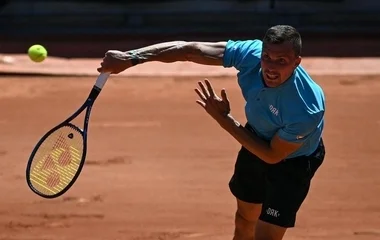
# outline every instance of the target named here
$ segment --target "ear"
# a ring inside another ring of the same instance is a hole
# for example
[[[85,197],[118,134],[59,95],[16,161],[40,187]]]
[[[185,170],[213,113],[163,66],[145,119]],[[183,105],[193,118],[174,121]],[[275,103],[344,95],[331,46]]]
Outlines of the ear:
[[[301,63],[302,59],[302,57],[300,56],[298,56],[295,61],[295,67],[296,67]]]

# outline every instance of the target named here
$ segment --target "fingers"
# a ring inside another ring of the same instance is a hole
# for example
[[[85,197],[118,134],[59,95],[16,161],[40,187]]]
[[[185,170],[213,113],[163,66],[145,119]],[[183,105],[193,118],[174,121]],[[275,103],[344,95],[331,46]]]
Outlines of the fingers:
[[[205,86],[203,82],[199,81],[198,84],[200,86],[201,90],[197,89],[195,89],[196,92],[201,99],[205,102],[212,99],[220,99],[215,93],[213,88],[211,84],[208,80],[209,79],[205,79],[206,86]],[[207,86],[207,88],[205,87]]]
[[[102,66],[103,67],[98,67],[97,70],[99,73],[107,72],[111,72],[112,74],[116,72],[112,71],[109,69]]]
[[[213,88],[211,84],[208,80],[209,79],[205,79],[206,88],[205,85],[200,81],[199,80],[198,84],[200,87],[203,93],[206,98],[210,98],[211,96],[211,98],[215,97],[216,94],[215,93]]]
[[[198,84],[200,87],[202,91],[204,96],[207,98],[211,97],[210,96],[209,92],[207,91],[204,85],[200,80],[198,83]]]
[[[201,99],[202,100],[197,100],[196,103],[197,103],[204,108],[206,107],[206,103],[205,103],[207,100],[203,93],[198,89],[195,89],[195,91]]]
[[[197,100],[196,103],[198,103],[201,107],[206,108],[206,104],[203,102],[199,100]]]
[[[97,71],[101,73],[102,72],[104,72],[108,69],[104,66],[104,62],[105,61],[101,62],[100,67],[97,68]]]
[[[213,96],[214,98],[215,94],[214,90],[211,84],[208,80],[209,79],[205,79],[205,82],[209,93],[212,98]]]
[[[198,89],[195,89],[195,91],[202,101],[205,102],[207,101],[207,99],[203,93]]]
[[[205,84],[199,80],[198,85],[199,85],[201,90],[197,89],[199,88],[194,89],[198,96],[199,96],[200,100],[195,101],[203,107],[206,108],[206,105],[211,104],[209,105],[214,105],[214,107],[219,108],[218,103],[219,105],[222,101],[223,102],[228,105],[225,107],[229,108],[229,101],[225,90],[224,88],[221,92],[222,99],[221,99],[216,95],[214,90],[211,84],[208,80],[209,79],[205,79]]]
[[[97,69],[98,72],[105,72],[118,73],[125,69],[125,66],[122,64],[123,60],[122,56],[122,52],[114,50],[108,50],[105,54],[100,65]]]
[[[229,100],[227,96],[226,91],[227,90],[223,89],[221,91],[221,95],[222,99],[225,103],[229,104]]]
[[[100,67],[97,68],[97,71],[101,73],[102,72],[110,71],[109,70],[107,66],[107,54],[106,52],[104,59],[103,57],[101,64],[100,62]]]

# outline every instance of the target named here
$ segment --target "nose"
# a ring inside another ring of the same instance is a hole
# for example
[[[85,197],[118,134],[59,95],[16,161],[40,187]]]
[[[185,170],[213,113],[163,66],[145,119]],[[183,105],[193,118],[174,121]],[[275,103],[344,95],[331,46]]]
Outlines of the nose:
[[[268,63],[266,66],[266,70],[271,73],[274,72],[276,72],[276,68],[275,64],[271,63]]]

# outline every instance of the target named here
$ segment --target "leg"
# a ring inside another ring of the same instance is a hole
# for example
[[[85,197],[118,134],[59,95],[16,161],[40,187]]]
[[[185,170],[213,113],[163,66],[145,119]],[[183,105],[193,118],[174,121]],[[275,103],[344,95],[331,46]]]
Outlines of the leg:
[[[282,227],[262,221],[263,220],[258,220],[256,227],[255,236],[254,240],[282,240],[283,236],[284,236],[287,229],[287,228]]]
[[[229,183],[230,190],[237,199],[237,210],[235,214],[235,227],[233,240],[254,240],[254,232],[258,218],[261,212],[262,205],[262,201],[264,197],[265,175],[266,164],[259,159],[243,147],[239,152],[235,165],[235,171]]]
[[[261,204],[257,204],[245,202],[238,199],[237,200],[237,210],[235,216],[235,228],[233,240],[253,240],[255,234],[254,229],[255,231],[257,221],[261,212],[262,205]]]
[[[268,172],[266,182],[266,191],[262,211],[256,226],[255,235],[255,240],[281,240],[286,232],[287,228],[291,228],[295,226],[296,218],[297,213],[308,194],[312,178],[317,170],[323,162],[325,154],[323,144],[322,144],[312,156],[301,157],[290,159],[268,167]]]

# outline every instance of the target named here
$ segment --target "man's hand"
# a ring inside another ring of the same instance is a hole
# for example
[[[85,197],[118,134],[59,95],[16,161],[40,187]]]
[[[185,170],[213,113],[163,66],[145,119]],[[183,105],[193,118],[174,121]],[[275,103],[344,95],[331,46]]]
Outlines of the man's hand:
[[[221,98],[215,94],[215,92],[210,82],[206,79],[205,80],[206,88],[203,82],[198,82],[199,85],[201,89],[196,88],[195,91],[201,99],[196,101],[196,102],[205,109],[208,114],[212,117],[219,123],[223,119],[227,117],[227,116],[230,112],[230,104],[225,90],[223,89],[221,92]]]
[[[97,69],[98,72],[109,72],[113,74],[117,74],[123,71],[132,66],[132,64],[131,60],[133,56],[129,53],[115,50],[111,50],[107,51],[100,65],[102,66]]]

